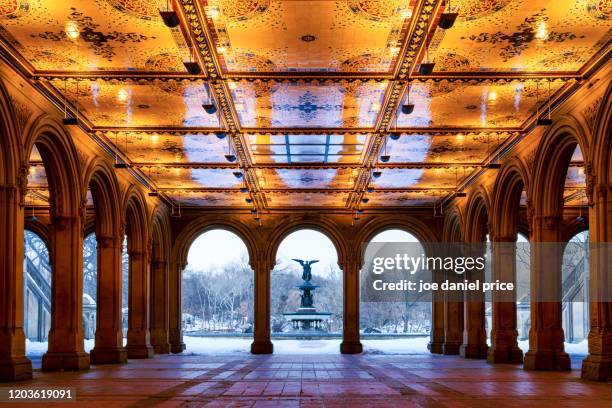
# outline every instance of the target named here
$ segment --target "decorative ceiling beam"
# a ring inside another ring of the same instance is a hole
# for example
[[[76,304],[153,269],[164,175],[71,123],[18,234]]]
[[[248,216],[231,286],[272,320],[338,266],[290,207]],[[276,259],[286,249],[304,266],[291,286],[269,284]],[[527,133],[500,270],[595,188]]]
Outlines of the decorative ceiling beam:
[[[362,165],[358,163],[300,163],[296,164],[260,163],[251,167],[258,169],[289,169],[293,170],[326,169],[361,169]],[[381,163],[376,166],[380,168],[395,169],[420,168],[436,168],[479,167],[483,166],[483,162],[471,162],[467,163],[459,162],[406,162],[402,163],[396,162],[394,163]],[[212,169],[235,169],[236,165],[228,163],[220,163],[190,162],[184,163],[162,162],[133,162],[132,165],[136,167],[183,168]]]

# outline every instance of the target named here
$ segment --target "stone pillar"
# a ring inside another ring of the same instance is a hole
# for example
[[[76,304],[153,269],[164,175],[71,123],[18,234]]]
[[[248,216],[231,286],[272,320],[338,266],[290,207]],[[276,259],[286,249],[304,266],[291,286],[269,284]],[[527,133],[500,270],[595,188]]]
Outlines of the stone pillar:
[[[273,345],[271,341],[270,330],[270,275],[275,263],[265,259],[259,259],[250,263],[254,273],[254,339],[251,348],[251,353],[256,354],[271,354],[273,351]]]
[[[612,293],[612,252],[609,247],[612,240],[612,185],[597,185],[594,190],[594,204],[589,213],[590,251],[589,289],[590,303],[589,307],[590,321],[590,329],[588,337],[589,354],[582,364],[581,375],[583,379],[605,381],[612,378],[612,305],[610,301]]]
[[[148,252],[138,249],[129,249],[129,282],[128,313],[127,350],[129,358],[149,358],[153,357],[153,348],[150,343],[149,323],[150,299],[150,274],[148,258]]]
[[[570,370],[570,360],[568,354],[564,350],[564,335],[562,324],[561,301],[542,301],[554,297],[561,299],[562,293],[561,260],[559,222],[559,218],[552,216],[537,216],[533,221],[531,243],[531,318],[531,326],[529,336],[529,349],[524,358],[524,369],[529,370]]]
[[[445,334],[444,331],[445,319],[444,312],[445,307],[443,294],[436,292],[431,293],[433,297],[432,304],[432,317],[430,338],[430,342],[428,345],[429,352],[436,354],[443,354],[444,350],[444,338]]]
[[[24,288],[23,275],[23,243],[24,239],[23,210],[19,203],[20,199],[19,190],[16,185],[0,185],[0,381],[14,381],[32,379],[32,368],[31,363],[25,356],[25,337],[23,327],[23,292]]]
[[[486,339],[485,316],[485,310],[484,295],[472,293],[466,295],[464,303],[464,319],[463,342],[460,348],[460,355],[465,358],[477,359],[486,358],[488,348]],[[484,278],[484,274],[480,272],[471,271],[468,278],[472,282],[478,279],[482,282]],[[485,243],[481,243],[482,247],[482,252],[468,255],[475,256],[480,256],[485,253]],[[471,245],[478,245],[474,243]]]
[[[91,353],[91,364],[104,364],[127,363],[127,352],[123,345],[122,322],[122,246],[123,236],[110,236],[96,235],[97,243],[97,304],[95,346]]]
[[[157,259],[151,263],[152,276],[151,295],[151,343],[156,354],[168,354],[170,351],[169,334],[169,315],[168,292],[168,261]]]
[[[48,339],[48,351],[44,355],[42,361],[42,371],[77,370],[88,369],[90,365],[89,355],[84,352],[84,342],[82,320],[82,291],[83,287],[82,264],[83,234],[81,226],[81,217],[74,215],[53,215],[51,223],[51,235],[50,256],[52,271],[52,306],[51,327]]]
[[[464,307],[463,302],[451,301],[447,300],[444,305],[444,343],[442,352],[446,355],[458,355],[460,351],[460,347],[463,339],[463,311]]]
[[[182,339],[182,304],[181,293],[182,273],[185,267],[185,264],[174,262],[169,262],[169,283],[168,287],[169,305],[169,335],[170,351],[173,353],[180,353],[186,349]]]
[[[354,354],[361,353],[363,349],[360,339],[360,331],[359,333],[360,319],[359,311],[360,303],[360,295],[359,278],[361,266],[359,252],[355,252],[354,258],[342,261],[343,277],[343,340],[340,346],[340,350],[342,354]]]
[[[507,297],[514,297],[509,295],[505,298],[493,291],[492,298],[493,311],[492,318],[491,347],[488,351],[487,358],[487,363],[506,363],[521,364],[523,360],[523,351],[518,347],[517,316],[516,298],[511,301]],[[516,286],[516,236],[508,237],[491,237],[492,249],[492,280],[498,279],[502,282],[513,282]]]

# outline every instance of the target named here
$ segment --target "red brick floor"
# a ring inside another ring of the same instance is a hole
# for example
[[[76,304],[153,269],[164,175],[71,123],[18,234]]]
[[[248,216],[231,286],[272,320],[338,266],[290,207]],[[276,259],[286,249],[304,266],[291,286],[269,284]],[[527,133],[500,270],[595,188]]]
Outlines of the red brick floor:
[[[578,369],[568,372],[525,372],[520,366],[504,365],[491,366],[480,360],[467,360],[454,356],[419,355],[391,356],[374,355],[354,356],[331,355],[315,356],[274,355],[268,356],[191,356],[157,356],[150,360],[131,360],[124,366],[93,366],[89,371],[73,373],[42,373],[36,370],[33,381],[1,385],[15,386],[76,387],[77,403],[69,406],[145,407],[149,406],[226,407],[490,407],[498,408],[511,407],[612,407],[612,383],[581,382]],[[580,367],[580,359],[574,359],[573,367]]]

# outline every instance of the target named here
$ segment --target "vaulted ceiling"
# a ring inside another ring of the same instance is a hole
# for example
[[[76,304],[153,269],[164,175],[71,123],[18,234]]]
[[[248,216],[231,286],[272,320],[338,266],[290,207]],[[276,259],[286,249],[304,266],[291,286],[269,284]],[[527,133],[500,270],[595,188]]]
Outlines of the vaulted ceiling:
[[[79,120],[79,125],[112,151],[116,158],[171,204],[186,207],[275,209],[279,208],[322,207],[348,210],[435,205],[451,196],[532,128],[537,118],[575,89],[578,80],[596,68],[610,48],[612,8],[606,0],[456,0],[449,3],[439,0],[178,0],[169,3],[181,22],[176,28],[166,27],[158,12],[167,10],[166,0],[100,0],[60,2],[53,0],[0,0],[0,35],[3,55],[18,69],[37,81],[40,91]],[[440,13],[458,12],[453,28],[439,28]],[[584,176],[577,170],[568,175],[568,190],[580,188]],[[31,188],[45,188],[44,175],[32,170]],[[435,62],[433,72],[425,75],[418,72],[423,62]],[[196,62],[202,72],[190,75],[183,62]],[[201,105],[213,103],[218,111],[209,115]],[[404,104],[414,104],[413,113],[401,113]],[[578,151],[572,163],[578,169],[582,159]],[[236,161],[227,161],[226,155],[236,155]],[[381,156],[391,156],[383,164]]]

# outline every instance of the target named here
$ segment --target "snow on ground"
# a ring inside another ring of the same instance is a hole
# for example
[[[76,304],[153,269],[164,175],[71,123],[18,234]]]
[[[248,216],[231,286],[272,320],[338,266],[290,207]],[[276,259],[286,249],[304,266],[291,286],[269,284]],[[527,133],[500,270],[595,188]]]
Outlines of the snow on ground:
[[[246,354],[250,353],[250,346],[253,340],[249,338],[226,337],[222,338],[217,337],[213,338],[183,336],[187,348],[183,355],[218,355],[242,353]],[[423,354],[428,353],[427,346],[430,337],[414,337],[410,338],[378,339],[361,339],[365,354]],[[296,355],[303,354],[339,354],[341,339],[309,340],[279,339],[273,339],[274,354]],[[41,357],[47,350],[47,342],[33,342],[26,339],[26,355],[33,357]],[[575,344],[565,342],[565,352],[574,355],[588,355],[588,348],[587,339]],[[85,351],[90,352],[94,345],[94,339],[85,340]],[[519,341],[519,347],[526,353],[528,349],[528,341]]]
[[[186,351],[182,354],[191,355],[203,355],[249,353],[252,339],[246,338],[213,338],[184,336],[183,339],[186,345]],[[411,354],[428,353],[427,346],[430,337],[419,337],[415,338],[403,338],[375,340],[362,339],[365,354]],[[273,339],[274,354],[294,355],[307,354],[339,354],[341,339],[309,340],[279,339]]]
[[[564,343],[564,349],[568,354],[573,355],[588,355],[588,343],[587,338],[578,343]],[[525,353],[527,353],[529,346],[529,340],[524,340],[518,342],[520,349]]]

